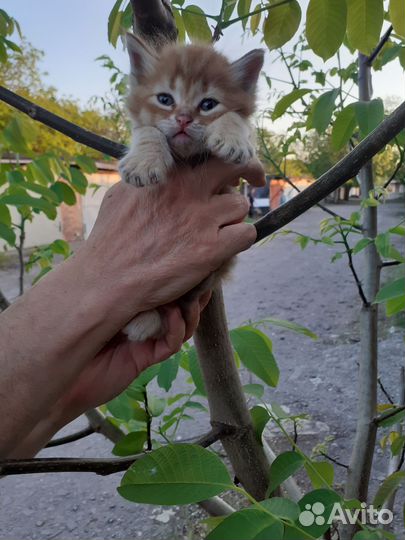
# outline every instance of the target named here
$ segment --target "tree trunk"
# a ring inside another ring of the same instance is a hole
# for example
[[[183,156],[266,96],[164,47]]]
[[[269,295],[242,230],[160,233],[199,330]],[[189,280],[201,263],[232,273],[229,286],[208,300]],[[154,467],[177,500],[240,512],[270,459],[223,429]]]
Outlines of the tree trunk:
[[[374,242],[364,250],[365,273],[363,283],[363,289],[368,303],[363,303],[360,314],[360,361],[358,395],[358,413],[355,438],[348,473],[345,495],[347,499],[356,498],[363,502],[367,501],[369,483],[376,438],[377,427],[375,422],[377,401],[378,355],[378,306],[372,303],[379,288],[380,262]],[[364,101],[371,101],[371,69],[365,56],[359,53],[359,100]],[[375,238],[377,234],[377,207],[366,207],[364,211],[363,226],[363,237],[368,238]],[[374,187],[372,162],[370,160],[360,171],[359,176],[362,200],[366,199]],[[344,534],[344,538],[351,538],[355,528],[349,527]]]
[[[195,337],[196,346],[205,382],[208,397],[211,419],[211,423],[214,428],[232,428],[233,434],[222,437],[221,441],[230,460],[237,478],[248,492],[259,500],[265,499],[268,483],[268,474],[269,466],[262,447],[256,438],[236,365],[228,331],[221,287],[219,285],[214,291],[210,302],[203,312]]]

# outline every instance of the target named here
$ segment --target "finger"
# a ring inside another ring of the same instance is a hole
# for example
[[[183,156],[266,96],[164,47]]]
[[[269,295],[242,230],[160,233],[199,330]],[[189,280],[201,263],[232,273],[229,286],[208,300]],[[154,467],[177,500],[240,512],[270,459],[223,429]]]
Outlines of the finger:
[[[243,223],[239,223],[226,226],[220,229],[219,234],[220,241],[223,247],[221,255],[222,262],[232,257],[238,253],[247,249],[255,242],[257,235],[257,231],[253,224]]]
[[[166,335],[162,338],[157,340],[155,344],[154,358],[155,358],[154,362],[159,362],[168,358],[180,350],[185,337],[186,327],[185,322],[182,316],[180,308],[175,305],[162,308],[162,313],[164,313],[166,330]]]
[[[210,300],[212,295],[212,291],[210,290],[208,291],[207,291],[200,296],[199,301],[200,312],[204,310],[205,306],[206,307]]]
[[[198,325],[200,317],[200,307],[199,300],[197,299],[183,306],[182,314],[185,320],[186,327],[184,341],[186,341],[191,338],[195,331]]]
[[[248,213],[250,205],[246,197],[235,192],[236,193],[230,193],[215,195],[214,194],[210,202],[210,209],[213,215],[219,224],[221,226],[239,222],[244,220]]]
[[[193,169],[193,173],[196,179],[195,184],[198,190],[205,194],[214,194],[223,191],[226,186],[231,185],[236,186],[239,178],[247,171],[246,175],[253,178],[253,181],[259,182],[259,168],[256,162],[251,167],[228,163],[213,157],[206,162]],[[261,183],[256,184],[261,186]]]
[[[266,186],[265,173],[263,166],[257,158],[253,158],[249,163],[244,166],[240,172],[240,176],[246,180],[250,185],[257,187]]]

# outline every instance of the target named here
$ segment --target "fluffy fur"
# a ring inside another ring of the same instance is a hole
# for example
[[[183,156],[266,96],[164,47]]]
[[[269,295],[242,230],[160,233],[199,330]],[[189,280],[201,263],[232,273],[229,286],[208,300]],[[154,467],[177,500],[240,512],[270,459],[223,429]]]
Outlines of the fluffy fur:
[[[179,161],[189,160],[195,156],[209,153],[229,162],[245,164],[254,157],[254,138],[249,119],[255,108],[255,93],[258,77],[263,64],[264,53],[261,49],[253,50],[232,64],[210,45],[185,45],[169,44],[157,53],[132,34],[127,34],[127,45],[131,66],[128,109],[132,123],[132,141],[130,149],[119,165],[123,180],[138,187],[143,187],[160,183],[166,180],[169,170]],[[131,340],[142,341],[150,337],[157,337],[163,331],[158,310],[141,314],[128,324],[124,331]],[[186,309],[189,302],[203,291],[212,286],[219,277],[217,273],[180,300],[182,309]]]

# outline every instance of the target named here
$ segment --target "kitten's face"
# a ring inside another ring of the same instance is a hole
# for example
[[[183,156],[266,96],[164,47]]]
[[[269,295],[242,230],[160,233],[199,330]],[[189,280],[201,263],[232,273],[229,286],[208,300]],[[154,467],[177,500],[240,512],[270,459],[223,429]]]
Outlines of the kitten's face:
[[[182,45],[168,45],[159,53],[159,57],[137,38],[129,34],[126,38],[131,61],[131,89],[128,101],[128,107],[135,127],[154,126],[164,133],[174,155],[186,158],[204,151],[206,129],[209,124],[226,112],[233,111],[246,118],[254,111],[255,87],[263,62],[263,52],[259,50],[253,51],[236,62],[231,64],[210,46]]]

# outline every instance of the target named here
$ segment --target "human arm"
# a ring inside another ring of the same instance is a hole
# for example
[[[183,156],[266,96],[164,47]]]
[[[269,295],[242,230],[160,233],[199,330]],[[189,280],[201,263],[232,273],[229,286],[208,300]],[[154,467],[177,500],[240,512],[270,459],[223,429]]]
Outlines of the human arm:
[[[3,345],[0,354],[2,377],[0,383],[0,402],[3,413],[3,427],[0,437],[0,455],[7,456],[45,419],[51,417],[51,412],[60,399],[123,326],[139,312],[172,302],[189,290],[234,254],[248,247],[254,242],[256,235],[254,227],[241,222],[248,208],[239,195],[217,195],[224,186],[242,175],[261,183],[262,171],[257,165],[247,169],[222,164],[214,160],[197,169],[180,169],[159,189],[139,190],[121,183],[111,189],[106,196],[94,229],[88,240],[77,253],[50,273],[0,317],[0,339]],[[129,374],[133,378],[148,365],[169,355],[176,350],[160,349],[162,343],[152,342],[154,357],[137,356],[134,360],[134,370]],[[70,404],[70,412],[77,404]],[[64,420],[70,415],[67,409]]]

